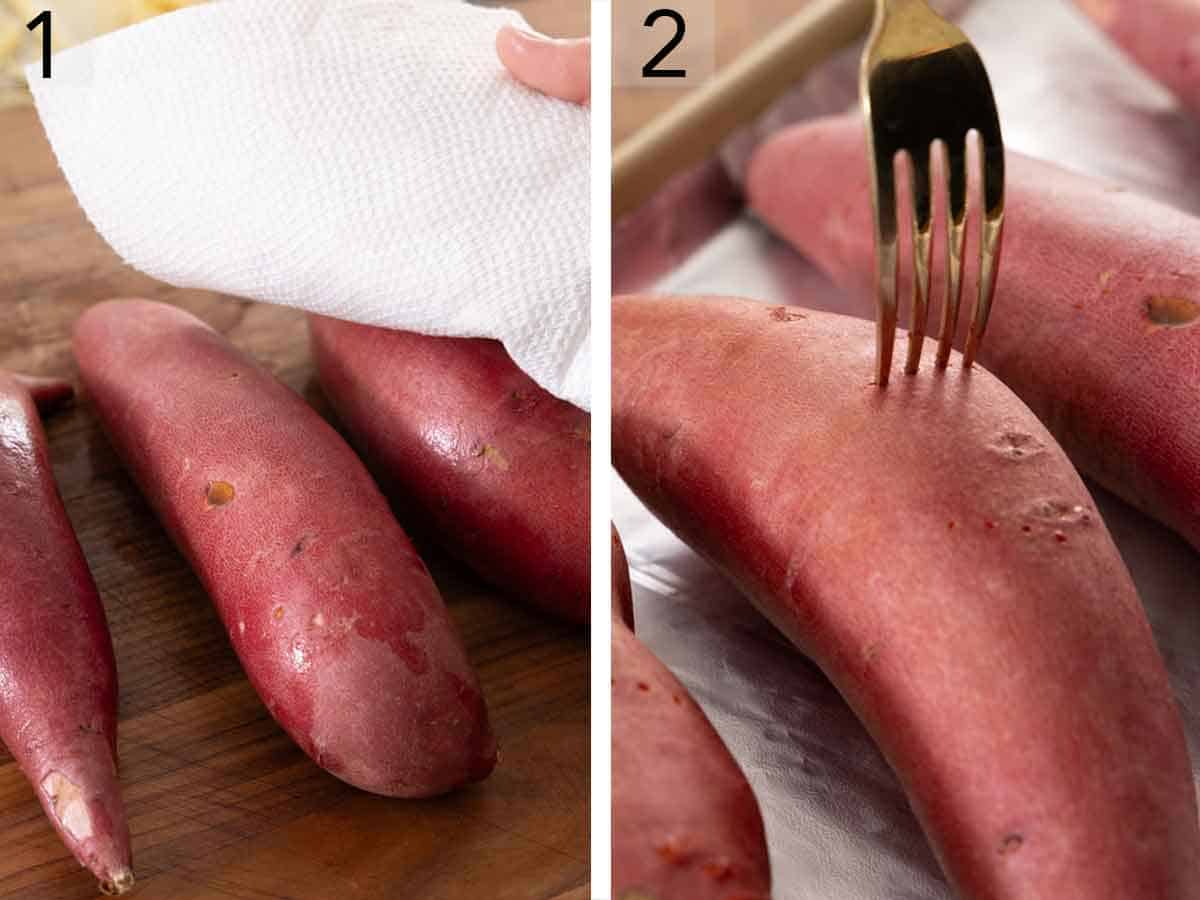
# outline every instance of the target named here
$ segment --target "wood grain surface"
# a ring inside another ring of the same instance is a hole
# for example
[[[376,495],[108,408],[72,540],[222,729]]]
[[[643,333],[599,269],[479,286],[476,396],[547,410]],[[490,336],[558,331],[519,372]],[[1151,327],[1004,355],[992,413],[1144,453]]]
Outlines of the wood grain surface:
[[[223,898],[313,900],[368,898],[583,900],[588,894],[589,811],[588,632],[554,622],[483,585],[414,534],[455,618],[479,672],[501,747],[500,764],[489,780],[442,799],[413,802],[376,797],[348,787],[316,767],[275,724],[245,679],[212,606],[119,463],[83,396],[47,422],[55,475],[106,605],[119,671],[121,776],[133,834],[138,899]],[[126,268],[88,224],[61,176],[32,109],[21,107],[0,111],[0,368],[77,377],[68,342],[72,324],[87,305],[115,296],[143,296],[183,306],[217,327],[333,420],[315,379],[303,317],[295,311],[167,286]],[[28,900],[73,900],[97,896],[94,881],[72,859],[44,818],[31,788],[6,752],[0,755],[0,897]],[[586,3],[546,1],[521,4],[535,26],[561,35],[587,32]]]

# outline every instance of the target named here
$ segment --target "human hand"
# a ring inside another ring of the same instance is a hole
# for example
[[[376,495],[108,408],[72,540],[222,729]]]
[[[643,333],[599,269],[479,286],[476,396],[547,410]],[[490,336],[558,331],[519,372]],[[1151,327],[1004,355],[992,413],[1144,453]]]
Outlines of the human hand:
[[[590,105],[590,38],[570,39],[555,39],[527,30],[505,25],[496,36],[497,51],[503,64],[518,81],[549,96],[583,105]]]

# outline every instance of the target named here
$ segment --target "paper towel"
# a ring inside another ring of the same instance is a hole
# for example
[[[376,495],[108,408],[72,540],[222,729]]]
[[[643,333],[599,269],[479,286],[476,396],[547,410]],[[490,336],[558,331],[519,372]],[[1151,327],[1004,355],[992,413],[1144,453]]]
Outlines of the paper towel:
[[[587,110],[528,90],[508,75],[495,52],[495,36],[503,24],[524,25],[517,12],[476,8],[455,0],[226,0],[177,12],[56,54],[51,80],[34,65],[26,71],[42,121],[71,187],[96,228],[127,263],[163,281],[287,305],[353,321],[435,334],[499,338],[521,368],[550,392],[587,408],[589,391],[589,118]]]

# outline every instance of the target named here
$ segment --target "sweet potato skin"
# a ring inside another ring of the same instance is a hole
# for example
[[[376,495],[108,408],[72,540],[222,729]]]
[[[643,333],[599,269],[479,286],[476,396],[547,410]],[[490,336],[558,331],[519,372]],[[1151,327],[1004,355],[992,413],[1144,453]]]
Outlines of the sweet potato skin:
[[[611,526],[611,540],[612,544],[611,555],[612,613],[614,622],[620,622],[630,629],[634,629],[634,617],[632,591],[628,562],[623,545],[615,526]]]
[[[1169,89],[1194,112],[1200,113],[1200,5],[1192,0],[1075,0],[1076,5],[1096,23],[1116,44],[1153,77]]]
[[[543,390],[513,363],[501,344],[491,340],[434,337],[309,316],[312,345],[323,389],[363,454],[392,495],[430,525],[431,533],[457,558],[484,579],[560,617],[586,623],[590,610],[590,415]]]
[[[704,714],[677,679],[632,632],[623,614],[631,602],[629,576],[622,545],[613,529],[612,743],[613,883],[616,898],[694,898],[698,900],[769,900],[770,867],[760,809],[745,776]]]
[[[651,511],[728,575],[776,626],[825,670],[876,739],[901,780],[951,882],[964,898],[1200,897],[1200,835],[1187,751],[1167,677],[1128,574],[1080,479],[1045,428],[1004,386],[982,369],[961,378],[957,354],[947,375],[902,380],[884,392],[871,385],[874,326],[861,320],[730,299],[619,298],[613,306],[613,452],[618,470]]]
[[[106,893],[123,893],[132,887],[130,838],[117,775],[117,673],[104,610],[88,566],[58,494],[34,397],[47,409],[70,397],[71,387],[66,382],[25,378],[0,372],[0,496],[4,498],[0,529],[0,736],[33,786],[49,819],[77,860],[95,874]]]
[[[1008,153],[1005,244],[993,313],[979,359],[1039,415],[1079,467],[1106,487],[1175,530],[1200,549],[1200,394],[1195,376],[1200,367],[1200,221],[1123,190],[1014,153]],[[752,160],[748,184],[750,203],[765,221],[862,301],[861,313],[872,317],[874,254],[863,125],[854,117],[837,117],[795,127],[774,138]],[[965,279],[964,311],[974,296],[976,264],[971,262]],[[940,306],[943,267],[935,261],[934,306]],[[900,297],[911,296],[905,278]],[[931,328],[939,320],[932,309]]]
[[[497,754],[480,687],[433,581],[365,469],[342,439],[294,393],[200,321],[180,309],[146,301],[108,301],[88,310],[76,324],[74,348],[88,397],[125,464],[211,596],[250,681],[276,720],[319,765],[356,787],[390,796],[427,797],[488,775]]]

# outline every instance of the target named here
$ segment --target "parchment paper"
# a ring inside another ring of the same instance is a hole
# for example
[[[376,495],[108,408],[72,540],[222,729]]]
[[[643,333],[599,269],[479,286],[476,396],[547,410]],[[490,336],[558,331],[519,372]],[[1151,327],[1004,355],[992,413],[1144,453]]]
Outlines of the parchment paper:
[[[928,900],[952,897],[896,780],[860,724],[822,674],[782,638],[720,576],[651,517],[617,479],[613,514],[633,567],[638,633],[691,690],[748,774],[764,811],[777,900]],[[1186,210],[1200,214],[1200,125],[1181,112],[1169,95],[1126,60],[1065,0],[976,0],[960,21],[979,49],[992,76],[1007,147],[1110,178]],[[1088,484],[1140,591],[1170,673],[1189,739],[1195,780],[1200,784],[1200,556],[1176,536],[1094,485]],[[655,287],[663,293],[729,293],[777,303],[799,302],[838,312],[852,311],[841,295],[808,263],[743,214]],[[734,145],[724,156],[735,175],[747,149]],[[853,83],[841,87],[853,98]]]

